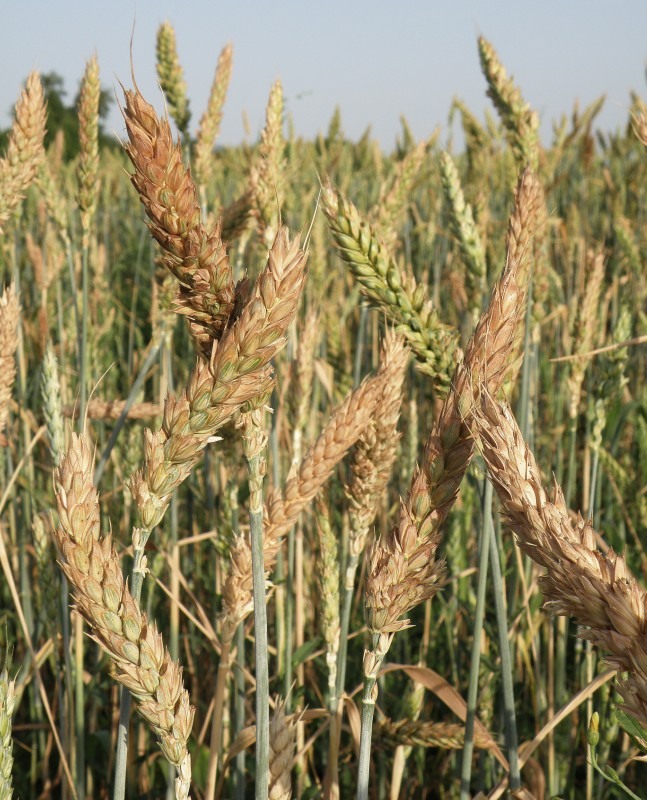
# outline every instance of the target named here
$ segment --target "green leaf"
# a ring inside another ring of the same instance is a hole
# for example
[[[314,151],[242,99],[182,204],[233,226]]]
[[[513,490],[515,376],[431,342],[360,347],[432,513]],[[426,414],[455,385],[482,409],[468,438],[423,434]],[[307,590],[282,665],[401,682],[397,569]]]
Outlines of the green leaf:
[[[616,707],[616,713],[617,721],[623,729],[634,741],[641,750],[647,751],[647,729],[632,717],[626,714],[620,707]]]
[[[321,647],[322,641],[320,637],[314,639],[306,642],[295,650],[292,655],[292,665],[295,669],[299,665],[307,660],[309,656]]]

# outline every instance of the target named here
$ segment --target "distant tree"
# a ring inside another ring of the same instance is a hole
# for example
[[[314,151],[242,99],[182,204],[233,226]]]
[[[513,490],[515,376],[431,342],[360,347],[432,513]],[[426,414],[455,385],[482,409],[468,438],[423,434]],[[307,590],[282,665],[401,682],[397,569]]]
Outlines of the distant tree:
[[[45,146],[48,147],[54,140],[59,131],[63,130],[65,146],[63,156],[66,161],[75,158],[79,151],[77,106],[80,88],[73,103],[68,106],[65,102],[67,92],[65,88],[63,77],[56,72],[52,71],[41,75],[41,79],[45,96],[47,100],[48,116]],[[102,123],[106,118],[113,100],[111,93],[107,90],[102,88],[100,95],[99,108],[99,135],[100,145],[107,146],[113,145],[113,139],[104,135]],[[4,151],[9,130],[0,131],[0,151]]]

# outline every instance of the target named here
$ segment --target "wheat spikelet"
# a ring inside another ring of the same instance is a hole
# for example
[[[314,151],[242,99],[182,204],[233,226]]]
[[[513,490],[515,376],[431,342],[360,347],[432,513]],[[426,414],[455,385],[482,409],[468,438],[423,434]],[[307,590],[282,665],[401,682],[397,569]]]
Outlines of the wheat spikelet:
[[[253,212],[253,193],[251,189],[248,189],[238,198],[228,206],[222,209],[221,214],[221,234],[223,241],[229,242],[237,238],[246,230]]]
[[[65,440],[63,416],[61,405],[61,389],[60,385],[57,359],[50,341],[48,341],[43,359],[41,383],[41,392],[43,403],[43,409],[47,426],[50,445],[50,450],[55,465],[59,464],[61,456],[65,448]],[[77,407],[76,414],[80,413]]]
[[[320,547],[321,626],[321,633],[326,646],[326,662],[328,670],[328,677],[329,695],[331,699],[336,696],[337,670],[337,661],[340,642],[340,586],[338,546],[337,539],[331,527],[327,504],[320,500],[316,504],[316,514],[318,535]],[[331,700],[330,704],[331,710],[336,711]]]
[[[481,294],[485,285],[486,271],[485,250],[474,221],[471,206],[465,202],[464,196],[455,163],[449,153],[443,152],[440,156],[441,178],[442,187],[450,210],[450,222],[455,236],[458,241],[467,269],[471,305],[477,309],[480,307]]]
[[[227,44],[220,53],[210,93],[207,107],[200,121],[194,151],[194,166],[197,180],[199,184],[206,185],[211,177],[213,161],[213,149],[219,133],[222,116],[222,111],[230,81],[232,69],[233,48],[231,44]]]
[[[270,724],[270,758],[269,767],[270,771],[269,792],[268,800],[290,800],[292,796],[290,773],[295,750],[297,723],[293,715],[287,719],[285,712],[285,702],[277,698],[276,703]]]
[[[307,423],[310,409],[314,371],[315,349],[318,342],[320,330],[320,318],[318,313],[309,313],[306,318],[304,326],[298,343],[296,356],[291,365],[291,374],[288,399],[293,423],[293,431],[300,436]]]
[[[573,361],[571,372],[568,379],[569,397],[569,415],[571,419],[575,419],[578,413],[582,387],[587,366],[591,359],[585,356],[591,350],[599,329],[599,302],[604,276],[604,253],[589,251],[587,255],[587,269],[586,284],[578,314],[575,336],[574,354],[581,356]]]
[[[543,488],[541,477],[532,453],[524,441],[510,408],[496,402],[484,391],[480,406],[475,407],[470,419],[479,436],[488,469],[501,503],[503,516],[516,535],[519,545],[529,557],[548,571],[539,581],[548,606],[556,614],[573,616],[585,629],[580,634],[611,654],[607,659],[611,666],[629,675],[620,684],[620,691],[625,701],[625,709],[643,724],[647,726],[647,643],[645,636],[647,613],[647,593],[639,586],[622,557],[609,550],[603,555],[597,550],[595,533],[590,524],[579,516],[573,521],[566,507],[560,487],[555,483],[553,499],[549,499]]]
[[[13,795],[12,782],[13,757],[12,726],[12,717],[15,706],[15,680],[9,680],[7,664],[5,663],[0,674],[0,800],[11,800]]]
[[[180,132],[186,137],[188,136],[188,127],[191,115],[187,95],[187,89],[177,52],[175,31],[170,22],[166,21],[158,29],[156,42],[157,70],[158,77],[172,116]]]
[[[371,227],[361,216],[353,204],[328,185],[322,189],[322,205],[336,245],[342,258],[358,281],[364,294],[386,312],[399,333],[403,335],[417,358],[419,369],[435,378],[438,390],[445,392],[449,384],[453,360],[456,356],[457,333],[441,323],[427,298],[424,286],[416,284],[412,277],[404,276]]]
[[[40,78],[37,72],[32,72],[28,77],[25,86],[15,107],[15,118],[10,132],[5,156],[0,161],[0,233],[34,179],[44,155],[43,142],[44,141],[47,109]]]
[[[32,520],[32,529],[38,576],[38,587],[41,604],[40,613],[45,623],[45,628],[48,636],[53,639],[57,636],[59,628],[58,610],[60,603],[60,577],[54,563],[51,542],[54,537],[54,526],[50,514],[43,512],[34,516]]]
[[[380,190],[380,196],[376,206],[376,213],[374,217],[374,223],[377,230],[381,232],[384,243],[389,249],[393,248],[397,240],[397,232],[411,202],[411,192],[420,180],[424,162],[430,142],[423,140],[408,152],[398,165],[394,176],[389,185],[384,183]]]
[[[375,732],[376,743],[385,747],[393,748],[399,746],[447,749],[462,749],[464,745],[464,727],[460,724],[414,720],[407,718],[395,721],[385,717],[377,724]],[[474,732],[474,747],[481,749],[489,749],[492,740],[477,728]]]
[[[283,497],[275,490],[269,495],[266,506],[266,538],[268,543],[277,541],[278,537],[292,526],[301,512],[313,499],[332,473],[335,467],[357,440],[372,418],[378,404],[384,396],[385,388],[400,371],[402,358],[402,343],[393,337],[389,348],[385,351],[377,375],[366,379],[355,389],[333,413],[318,438],[308,451],[297,468],[292,470],[285,484]]]
[[[475,374],[494,393],[498,392],[515,360],[514,344],[516,330],[523,316],[527,278],[527,259],[508,260],[493,290],[489,306],[482,316],[467,347],[464,362],[457,367],[451,387],[425,447],[422,466],[415,469],[406,503],[401,502],[399,523],[382,540],[375,543],[370,553],[369,569],[365,591],[367,625],[381,641],[375,652],[381,655],[387,651],[394,633],[408,626],[407,613],[425,599],[434,595],[444,571],[444,564],[434,560],[441,536],[441,527],[456,499],[460,484],[471,459],[474,443],[471,431],[463,418],[464,411],[471,405],[478,390],[473,382]],[[531,187],[538,187],[531,172],[527,170],[522,174],[516,194],[516,205],[531,201],[538,195]],[[368,653],[365,665],[372,670],[379,669],[380,658]],[[512,213],[512,220],[533,218],[517,209]],[[514,242],[522,235],[518,232],[508,236]],[[517,230],[516,223],[511,222],[510,229]]]
[[[381,359],[383,363],[391,362],[393,366],[390,381],[384,383],[383,395],[378,402],[371,420],[361,434],[353,450],[350,462],[351,477],[346,492],[349,503],[350,533],[349,544],[349,556],[357,560],[362,552],[396,459],[398,439],[397,427],[402,399],[402,390],[409,353],[402,340],[398,340],[391,331],[387,331],[382,348]]]
[[[18,298],[12,286],[5,289],[0,299],[0,436],[2,436],[8,416],[13,384],[15,379],[16,371],[14,355],[18,344],[18,327],[20,310]]]
[[[483,72],[488,84],[488,95],[492,100],[501,118],[518,165],[522,170],[528,163],[535,172],[538,166],[539,148],[539,138],[538,134],[539,120],[537,115],[524,100],[519,90],[508,76],[491,44],[482,35],[478,40],[479,56]]]
[[[157,734],[162,751],[169,762],[179,767],[178,797],[188,797],[188,783],[184,794],[179,793],[191,770],[187,742],[192,727],[194,710],[182,682],[182,670],[170,657],[154,624],[150,624],[129,591],[124,580],[118,557],[110,536],[102,536],[100,527],[98,495],[92,481],[93,459],[89,444],[83,436],[72,435],[70,446],[55,473],[55,482],[59,520],[55,535],[61,558],[61,566],[73,589],[78,609],[90,626],[93,636],[114,662],[117,680],[130,690],[138,702],[139,711]]]
[[[214,346],[209,363],[198,363],[182,395],[178,397],[169,396],[165,403],[162,427],[157,433],[146,432],[144,468],[131,478],[131,489],[138,505],[144,527],[149,530],[159,523],[167,508],[172,492],[188,475],[210,438],[248,401],[269,391],[273,382],[271,360],[285,345],[287,329],[294,318],[305,279],[306,254],[299,248],[299,239],[289,241],[287,229],[281,228],[271,249],[266,266],[259,277],[250,298],[237,319]]]
[[[152,106],[135,90],[125,92],[125,117],[129,140],[126,149],[135,169],[131,179],[150,220],[149,229],[163,249],[162,262],[181,282],[176,299],[176,311],[186,316],[205,356],[210,357],[213,340],[219,339],[234,308],[234,286],[231,268],[218,226],[208,232],[202,223],[197,189],[188,170],[183,166],[180,143],[174,144],[168,121],[158,118]]]
[[[114,400],[108,401],[97,399],[89,400],[86,410],[86,417],[90,419],[104,419],[115,420],[119,419],[126,405],[126,400]],[[163,411],[163,407],[157,403],[149,402],[134,403],[128,410],[127,419],[150,419],[160,415]],[[78,405],[67,405],[62,410],[63,416],[78,418],[79,410]]]
[[[99,156],[98,139],[99,105],[101,89],[97,57],[93,56],[87,63],[81,86],[78,110],[79,126],[79,141],[80,149],[78,167],[78,198],[83,236],[83,247],[88,248],[90,229],[96,210],[99,182]]]
[[[282,133],[283,115],[283,93],[281,81],[276,81],[271,89],[266,110],[266,123],[261,135],[258,163],[252,171],[251,182],[254,199],[254,210],[261,238],[267,247],[271,244],[278,228],[280,213],[284,200],[284,173],[285,165],[283,154],[284,142]]]

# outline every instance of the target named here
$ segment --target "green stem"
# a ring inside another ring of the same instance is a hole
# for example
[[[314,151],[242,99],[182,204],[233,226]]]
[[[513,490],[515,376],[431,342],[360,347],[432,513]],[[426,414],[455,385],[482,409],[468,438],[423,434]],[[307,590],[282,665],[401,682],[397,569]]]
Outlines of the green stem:
[[[373,718],[375,709],[376,677],[365,677],[362,701],[361,731],[360,738],[358,774],[357,800],[368,800],[368,791],[370,771],[370,762]]]
[[[465,724],[464,744],[462,757],[461,774],[460,800],[471,800],[470,787],[472,768],[472,758],[474,746],[474,733],[478,692],[481,640],[485,611],[486,594],[490,544],[490,527],[483,523],[481,534],[476,607],[474,617],[474,624],[467,697],[467,712]],[[485,487],[483,502],[483,510],[491,507],[493,490],[491,483],[487,481]]]
[[[490,484],[490,492],[486,492],[484,505],[485,509],[484,527],[488,530],[487,536],[489,540],[490,558],[490,566],[492,573],[492,581],[495,603],[501,664],[503,700],[504,701],[505,739],[509,765],[511,791],[520,788],[521,784],[518,750],[518,740],[514,698],[512,669],[510,649],[508,635],[508,626],[499,552],[494,534],[492,515],[492,489]]]
[[[347,660],[348,638],[355,576],[358,563],[358,557],[353,555],[349,555],[349,559],[346,567],[345,578],[342,588],[340,630],[340,643],[337,664],[337,680],[336,691],[337,697],[341,697],[345,688],[345,681]]]
[[[255,646],[256,694],[256,751],[255,800],[267,800],[269,787],[269,680],[265,574],[263,548],[263,509],[262,488],[265,465],[261,453],[265,446],[265,438],[262,433],[260,419],[262,411],[254,411],[245,415],[243,440],[245,457],[248,466],[250,493],[249,508],[253,582]]]

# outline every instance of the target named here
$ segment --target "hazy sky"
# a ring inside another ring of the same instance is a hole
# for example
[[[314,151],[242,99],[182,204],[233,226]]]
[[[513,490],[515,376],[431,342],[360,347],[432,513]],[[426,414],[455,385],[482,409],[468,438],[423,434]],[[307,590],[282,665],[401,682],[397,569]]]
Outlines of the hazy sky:
[[[569,113],[576,98],[584,105],[606,92],[607,98],[599,124],[610,129],[625,123],[631,88],[647,97],[644,74],[647,51],[647,0],[515,0],[431,0],[412,2],[389,0],[268,0],[264,2],[201,0],[109,0],[2,0],[2,45],[0,49],[0,126],[5,127],[22,82],[31,69],[59,72],[65,79],[70,101],[76,93],[86,59],[97,51],[103,84],[111,88],[131,84],[129,57],[131,30],[135,24],[133,55],[137,84],[148,99],[161,109],[162,103],[155,75],[155,33],[160,23],[168,18],[176,29],[179,55],[188,85],[194,130],[205,106],[219,51],[228,40],[234,45],[234,67],[220,142],[237,143],[244,137],[243,112],[247,112],[254,137],[261,128],[269,86],[278,77],[282,78],[288,113],[292,115],[297,133],[309,137],[326,128],[337,103],[341,109],[345,135],[357,139],[368,124],[385,147],[392,147],[399,128],[399,116],[404,113],[417,137],[424,137],[440,124],[446,138],[448,112],[453,95],[461,97],[480,118],[488,105],[475,42],[480,33],[490,40],[530,103],[542,114],[544,136],[561,113]],[[115,105],[108,126],[121,135],[123,127]]]

